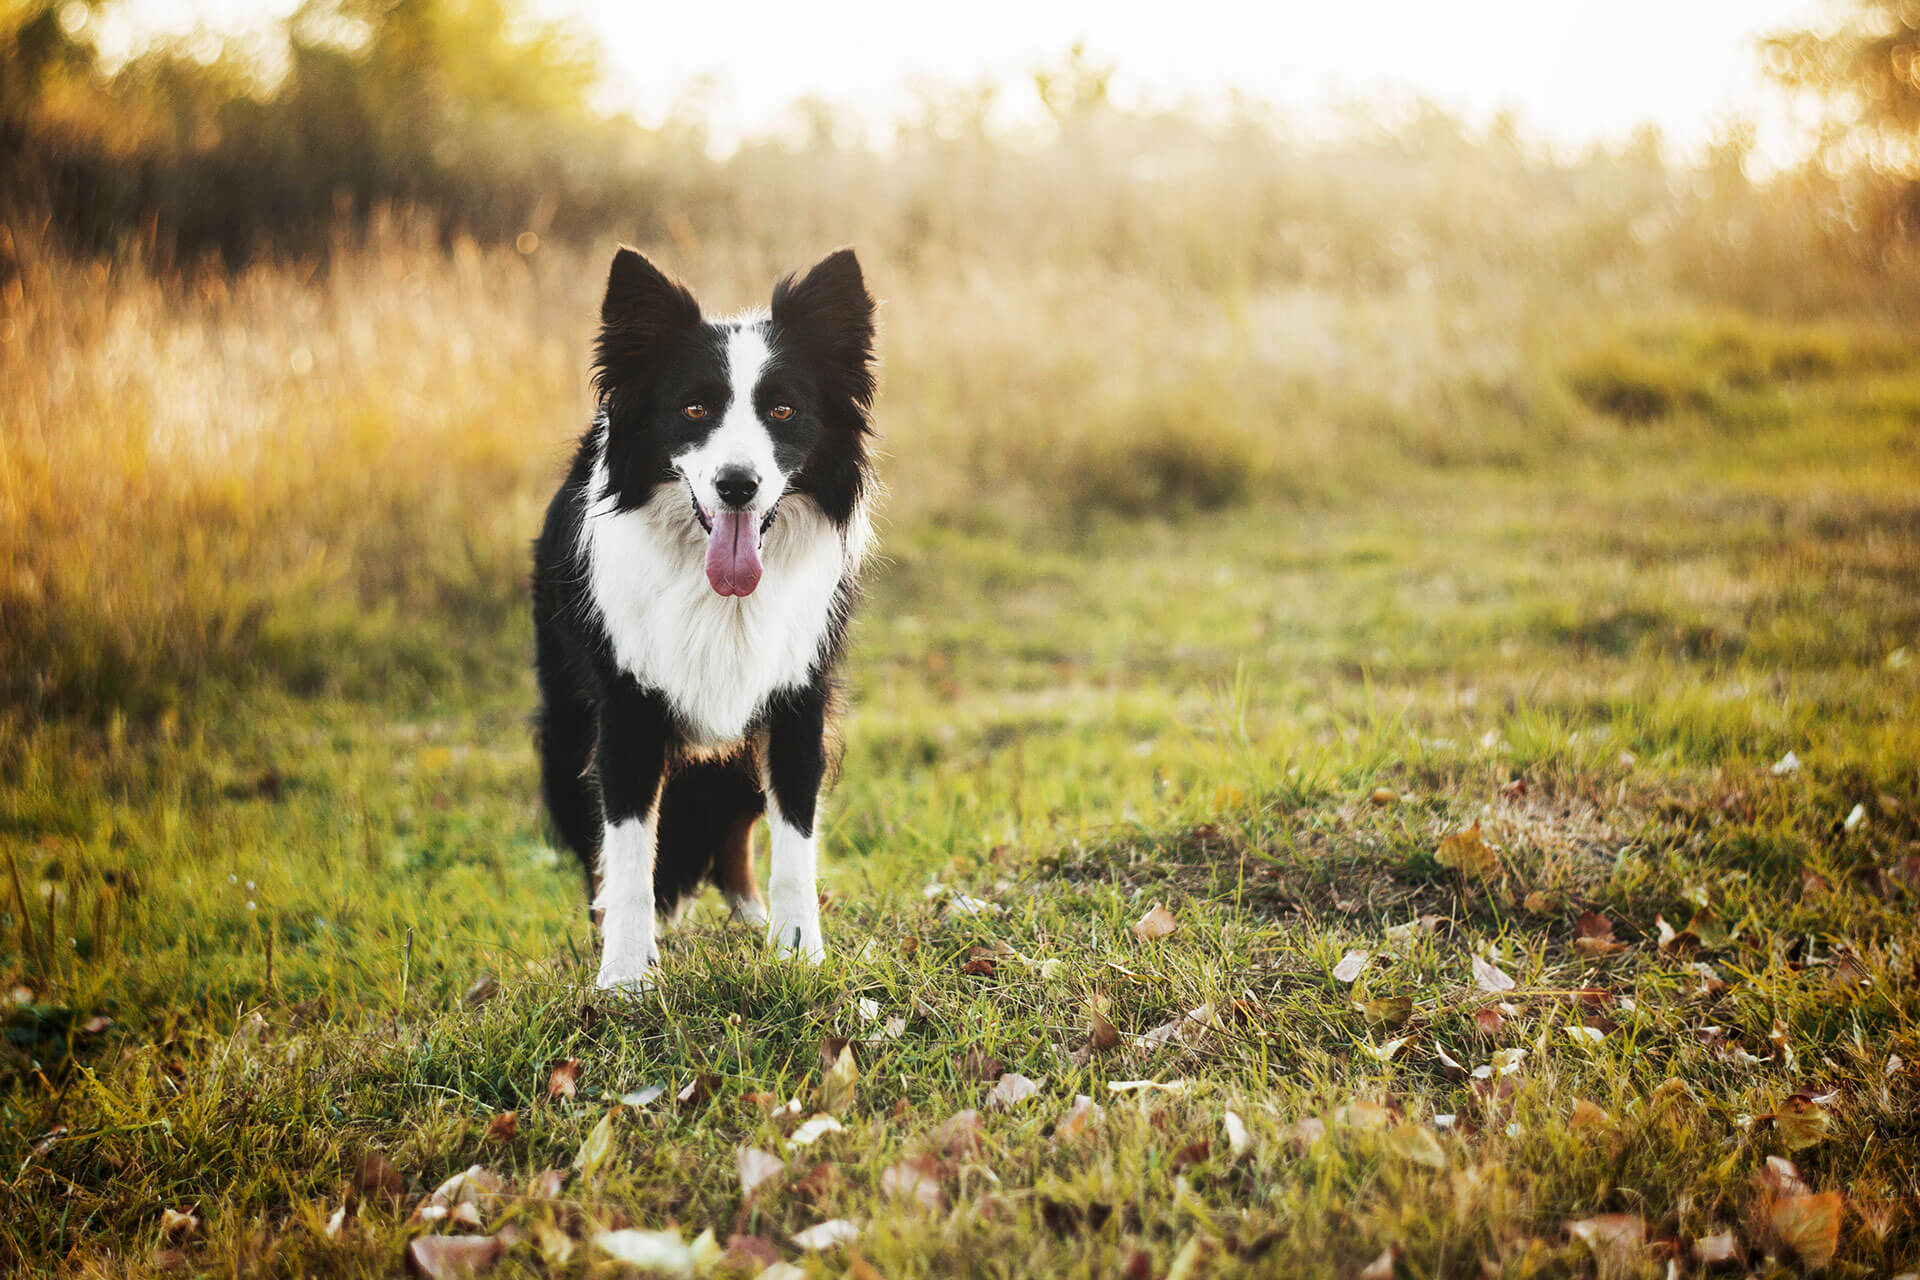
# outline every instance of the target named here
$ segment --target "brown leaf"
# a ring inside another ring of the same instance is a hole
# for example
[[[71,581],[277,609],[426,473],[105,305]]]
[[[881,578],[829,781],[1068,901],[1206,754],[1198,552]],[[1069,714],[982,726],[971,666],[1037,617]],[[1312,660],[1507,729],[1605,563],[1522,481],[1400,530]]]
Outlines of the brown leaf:
[[[497,978],[492,973],[483,973],[463,994],[462,1003],[468,1007],[474,1007],[486,1001],[498,992],[499,986]]]
[[[1399,798],[1398,793],[1389,787],[1381,786],[1372,790],[1369,797],[1371,803],[1377,806],[1389,806],[1397,802]]]
[[[196,1234],[200,1226],[200,1219],[192,1209],[181,1211],[165,1208],[162,1212],[160,1235],[162,1240],[170,1242],[189,1239]]]
[[[549,1101],[576,1097],[578,1082],[583,1070],[582,1061],[576,1057],[551,1061],[548,1065],[549,1072],[546,1095]]]
[[[1007,1110],[1032,1097],[1038,1092],[1039,1084],[1021,1074],[1009,1072],[1002,1075],[987,1095],[986,1104],[990,1110]]]
[[[447,1236],[425,1235],[412,1240],[407,1247],[406,1261],[409,1273],[432,1280],[447,1280],[491,1268],[503,1251],[502,1243],[494,1236]]]
[[[1106,1053],[1119,1046],[1121,1039],[1120,1034],[1104,1013],[1100,1001],[1095,1001],[1089,1007],[1089,1037],[1086,1048],[1093,1053]]]
[[[911,1201],[924,1208],[937,1212],[943,1207],[944,1199],[940,1184],[941,1172],[938,1163],[926,1157],[909,1157],[887,1168],[881,1175],[880,1186],[883,1193],[893,1199]]]
[[[1577,1131],[1592,1129],[1604,1129],[1612,1123],[1611,1118],[1607,1112],[1596,1104],[1584,1098],[1576,1098],[1571,1111],[1570,1126]]]
[[[1396,1266],[1404,1250],[1397,1244],[1391,1244],[1377,1257],[1357,1274],[1357,1280],[1392,1280],[1396,1272]]]
[[[1615,936],[1612,923],[1606,916],[1593,912],[1585,912],[1575,921],[1574,949],[1585,956],[1595,957],[1618,953],[1627,949],[1627,944],[1618,940]]]
[[[355,1196],[358,1201],[390,1208],[398,1204],[404,1193],[404,1181],[398,1171],[386,1157],[378,1152],[367,1152],[362,1155],[356,1165],[352,1185]]]
[[[781,1258],[778,1247],[766,1238],[735,1233],[726,1240],[726,1250],[721,1259],[721,1265],[736,1271],[755,1274],[780,1262]]]
[[[974,976],[993,977],[996,973],[996,964],[992,953],[980,948],[973,948],[970,954],[971,958],[962,964],[961,969],[962,974]]]
[[[818,1106],[820,1110],[834,1114],[846,1112],[854,1102],[858,1077],[852,1045],[840,1040],[837,1055],[823,1077],[818,1093]]]
[[[1491,1036],[1499,1030],[1503,1021],[1502,1015],[1496,1007],[1488,1006],[1475,1011],[1473,1016],[1476,1027],[1483,1035]]]
[[[1571,1235],[1585,1243],[1592,1254],[1602,1277],[1637,1275],[1645,1252],[1646,1232],[1644,1219],[1636,1214],[1613,1213],[1568,1223],[1567,1229]]]
[[[1743,1258],[1743,1253],[1736,1235],[1729,1230],[1710,1235],[1699,1237],[1693,1241],[1692,1250],[1695,1260],[1701,1268],[1708,1269],[1723,1266],[1739,1265]]]
[[[703,1073],[696,1076],[677,1093],[676,1098],[677,1105],[684,1110],[694,1108],[708,1101],[719,1088],[722,1079],[716,1075]]]
[[[1068,1111],[1056,1125],[1051,1139],[1057,1143],[1077,1141],[1104,1118],[1104,1109],[1098,1105],[1087,1095],[1077,1095]]]
[[[1477,821],[1467,828],[1450,834],[1443,839],[1436,850],[1435,859],[1439,865],[1456,869],[1463,874],[1484,878],[1491,876],[1499,869],[1498,856],[1485,840],[1480,825]]]
[[[996,1080],[1005,1070],[1004,1062],[977,1047],[969,1050],[963,1055],[954,1059],[955,1070],[964,1080]]]
[[[1156,902],[1143,917],[1130,928],[1135,939],[1145,941],[1163,938],[1174,932],[1178,927],[1178,923],[1171,913],[1163,906]]]
[[[984,1127],[978,1110],[968,1109],[957,1113],[936,1127],[929,1136],[929,1143],[932,1149],[957,1159],[969,1158],[978,1154],[982,1147]]]
[[[517,1134],[517,1110],[508,1110],[495,1115],[487,1124],[484,1136],[486,1140],[494,1142],[511,1142]]]
[[[1281,1135],[1298,1153],[1303,1154],[1316,1143],[1326,1136],[1327,1129],[1325,1123],[1317,1117],[1307,1117],[1294,1122],[1283,1130]]]
[[[1772,1117],[1775,1131],[1788,1151],[1797,1152],[1818,1144],[1830,1136],[1831,1118],[1824,1105],[1825,1099],[1801,1091],[1788,1097]]]
[[[818,1161],[791,1185],[795,1195],[810,1202],[819,1203],[839,1190],[842,1181],[837,1167],[830,1161]]]
[[[1211,1144],[1208,1139],[1202,1138],[1189,1143],[1173,1154],[1170,1160],[1170,1167],[1175,1171],[1182,1171],[1193,1165],[1202,1163],[1209,1159],[1211,1152]]]
[[[742,1147],[736,1150],[736,1162],[743,1194],[750,1198],[761,1185],[784,1172],[784,1164],[778,1157],[759,1149]]]
[[[1827,1266],[1836,1251],[1845,1198],[1838,1191],[1817,1194],[1789,1196],[1774,1203],[1768,1211],[1768,1223],[1782,1244],[1810,1269],[1819,1270]]]

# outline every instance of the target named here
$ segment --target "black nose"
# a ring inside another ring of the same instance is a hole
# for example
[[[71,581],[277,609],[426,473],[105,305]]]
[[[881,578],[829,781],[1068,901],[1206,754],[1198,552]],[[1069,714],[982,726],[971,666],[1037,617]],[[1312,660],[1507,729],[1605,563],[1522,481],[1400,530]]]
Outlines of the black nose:
[[[744,508],[749,505],[757,492],[759,485],[758,478],[753,472],[743,468],[726,468],[719,472],[715,480],[715,487],[719,498],[726,506],[737,509]]]

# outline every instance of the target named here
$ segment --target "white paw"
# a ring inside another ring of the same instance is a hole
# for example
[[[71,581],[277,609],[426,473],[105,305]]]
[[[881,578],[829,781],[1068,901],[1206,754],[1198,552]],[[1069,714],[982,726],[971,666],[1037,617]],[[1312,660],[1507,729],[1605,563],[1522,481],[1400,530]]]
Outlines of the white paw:
[[[776,915],[769,928],[768,941],[783,953],[816,965],[823,961],[826,955],[817,916],[800,920],[784,919]]]
[[[760,901],[752,897],[742,895],[726,894],[725,898],[732,920],[742,922],[753,928],[766,928],[769,923],[767,911]]]
[[[595,980],[595,986],[602,990],[634,995],[655,990],[657,955],[632,963],[609,956],[604,958]]]

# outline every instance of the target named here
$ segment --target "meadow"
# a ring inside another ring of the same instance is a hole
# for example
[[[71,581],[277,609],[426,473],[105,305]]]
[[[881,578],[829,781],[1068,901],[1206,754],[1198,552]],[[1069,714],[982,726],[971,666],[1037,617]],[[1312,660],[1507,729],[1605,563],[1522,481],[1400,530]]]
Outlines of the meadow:
[[[1807,200],[1629,153],[1553,163],[1422,120],[1327,155],[1230,129],[1206,150],[1083,126],[1037,154],[930,130],[894,157],[756,149],[677,181],[734,213],[644,246],[721,307],[755,302],[775,275],[852,240],[883,303],[884,550],[853,645],[843,772],[825,810],[826,965],[789,967],[707,901],[666,943],[660,991],[636,1001],[597,994],[581,881],[538,812],[524,582],[529,539],[587,409],[586,351],[612,243],[448,241],[401,210],[323,259],[162,272],[132,254],[77,262],[15,225],[0,312],[0,969],[9,990],[0,1072],[0,1261],[26,1274],[431,1274],[1009,1276],[1896,1274],[1920,1261],[1920,726],[1920,376],[1907,263],[1819,258]]]

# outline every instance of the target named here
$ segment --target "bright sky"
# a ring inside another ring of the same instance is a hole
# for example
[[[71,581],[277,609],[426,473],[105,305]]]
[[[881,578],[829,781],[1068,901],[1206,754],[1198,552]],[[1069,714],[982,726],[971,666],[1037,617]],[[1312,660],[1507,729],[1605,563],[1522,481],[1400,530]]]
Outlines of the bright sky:
[[[604,101],[655,123],[705,78],[714,84],[703,96],[722,140],[781,126],[794,99],[809,94],[881,119],[911,103],[907,86],[918,79],[970,85],[984,78],[1021,82],[1035,65],[1058,61],[1075,40],[1118,68],[1114,92],[1126,103],[1221,100],[1232,88],[1291,109],[1307,120],[1331,102],[1424,96],[1477,122],[1512,107],[1531,136],[1564,143],[1621,139],[1642,121],[1653,121],[1681,146],[1695,147],[1733,114],[1758,118],[1764,150],[1778,154],[1793,145],[1785,106],[1757,72],[1756,36],[1818,15],[1822,0],[1271,0],[1188,0],[1166,3],[974,0],[963,6],[888,0],[742,0],[667,4],[534,0],[542,13],[570,14],[600,38],[611,78]],[[144,24],[170,28],[243,26],[288,0],[131,0]]]

